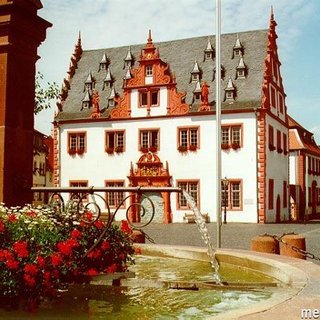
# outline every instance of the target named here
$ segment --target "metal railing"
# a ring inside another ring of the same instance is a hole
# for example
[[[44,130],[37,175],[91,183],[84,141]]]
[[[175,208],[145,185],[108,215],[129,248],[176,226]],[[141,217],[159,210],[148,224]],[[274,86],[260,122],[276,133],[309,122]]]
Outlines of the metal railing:
[[[141,230],[153,221],[155,214],[155,206],[152,200],[147,194],[151,192],[181,192],[182,190],[177,187],[96,187],[92,186],[90,187],[32,187],[31,190],[33,193],[38,192],[51,194],[46,205],[50,208],[57,214],[71,217],[76,220],[92,224],[102,217],[105,222],[105,226],[97,240],[92,247],[87,250],[85,256],[89,254],[102,240],[114,220],[116,215],[129,199],[130,205],[125,207],[125,211],[126,219],[133,229],[143,231]],[[112,193],[124,193],[112,211],[107,200],[107,196],[103,196],[97,192]],[[138,222],[130,217],[131,209],[138,213]],[[67,201],[62,197],[61,193],[69,193],[70,195]],[[145,199],[143,203],[149,203],[148,208],[145,207],[140,200]],[[104,210],[101,209],[99,202],[104,204]],[[88,212],[90,212],[90,219],[87,219]],[[130,194],[125,196],[125,192]]]

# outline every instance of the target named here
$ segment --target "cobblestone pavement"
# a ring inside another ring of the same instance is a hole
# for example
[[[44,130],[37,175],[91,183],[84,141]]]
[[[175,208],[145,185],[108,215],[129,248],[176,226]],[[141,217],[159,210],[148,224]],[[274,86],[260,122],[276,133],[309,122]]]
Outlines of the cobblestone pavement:
[[[307,224],[257,224],[231,223],[223,224],[221,229],[222,231],[222,248],[229,248],[250,250],[251,243],[251,239],[256,236],[261,235],[266,233],[274,235],[281,236],[285,233],[295,233],[305,236],[306,242],[306,250],[310,252],[320,259],[320,222],[311,222]],[[165,224],[152,223],[143,229],[148,236],[153,239],[156,244],[188,245],[195,246],[205,246],[202,240],[196,224],[187,224],[183,223]],[[216,223],[208,223],[207,225],[210,236],[214,245],[216,244]],[[320,261],[314,260],[310,260],[316,263],[320,265]]]

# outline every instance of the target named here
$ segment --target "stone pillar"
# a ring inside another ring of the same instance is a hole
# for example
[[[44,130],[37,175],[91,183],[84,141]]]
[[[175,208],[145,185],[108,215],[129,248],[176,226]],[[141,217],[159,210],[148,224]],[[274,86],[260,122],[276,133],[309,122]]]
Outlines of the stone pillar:
[[[0,202],[5,202],[6,206],[19,205],[32,202],[32,195],[30,191],[32,184],[33,154],[34,110],[35,86],[35,65],[38,58],[37,49],[40,44],[45,38],[47,28],[52,26],[51,24],[37,15],[37,10],[42,8],[41,0],[0,0]]]

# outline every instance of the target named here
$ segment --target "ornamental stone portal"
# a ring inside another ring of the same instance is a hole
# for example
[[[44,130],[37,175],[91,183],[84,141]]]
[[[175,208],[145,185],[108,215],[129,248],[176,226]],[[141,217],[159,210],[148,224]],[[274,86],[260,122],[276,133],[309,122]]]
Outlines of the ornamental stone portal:
[[[42,8],[41,0],[0,0],[0,202],[4,202],[7,206],[22,205],[32,202],[32,195],[30,190],[32,183],[33,149],[35,85],[35,64],[38,58],[37,49],[46,36],[46,29],[52,25],[37,15],[37,10]]]

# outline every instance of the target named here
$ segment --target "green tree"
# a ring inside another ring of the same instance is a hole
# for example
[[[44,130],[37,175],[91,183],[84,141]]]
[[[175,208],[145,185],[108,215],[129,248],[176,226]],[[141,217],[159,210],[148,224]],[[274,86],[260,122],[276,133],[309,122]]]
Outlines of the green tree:
[[[35,99],[34,114],[37,114],[43,110],[51,107],[51,101],[57,99],[59,96],[59,91],[60,93],[59,87],[55,82],[51,83],[47,82],[47,87],[43,88],[41,83],[44,77],[42,73],[41,72],[37,72],[35,82]]]

